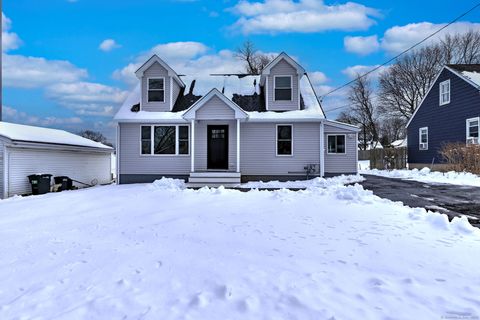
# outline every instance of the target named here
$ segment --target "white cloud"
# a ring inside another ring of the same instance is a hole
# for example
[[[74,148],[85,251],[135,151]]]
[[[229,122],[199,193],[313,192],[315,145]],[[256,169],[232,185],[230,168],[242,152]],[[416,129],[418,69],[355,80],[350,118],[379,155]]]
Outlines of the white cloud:
[[[82,124],[83,120],[78,117],[64,117],[64,118],[49,116],[51,117],[42,117],[31,115],[17,109],[3,105],[3,113],[4,121],[24,124],[42,126],[54,126],[63,125]]]
[[[188,84],[192,79],[197,79],[196,88],[196,92],[202,92],[218,85],[219,81],[222,81],[221,77],[213,77],[209,74],[218,73],[237,73],[243,71],[243,63],[235,57],[235,52],[228,50],[223,50],[214,52],[202,43],[194,42],[174,42],[172,43],[160,44],[145,52],[136,57],[135,61],[120,69],[114,71],[113,76],[115,79],[122,80],[131,85],[137,84],[138,80],[134,73],[151,55],[156,54],[167,63],[179,74],[189,75],[181,78]]]
[[[11,28],[11,21],[2,11],[2,51],[5,52],[11,50],[16,49],[20,46],[22,42],[16,33],[8,32]]]
[[[99,46],[99,49],[105,52],[108,52],[114,49],[121,47],[114,39],[106,39],[102,41]]]
[[[3,86],[10,87],[29,88],[40,87],[54,83],[63,82],[74,82],[87,77],[88,73],[85,69],[80,69],[67,61],[59,60],[48,60],[44,58],[21,56],[23,55],[15,55],[3,54],[2,57],[3,62],[2,66]]]
[[[358,75],[362,75],[380,66],[378,65],[354,65],[356,66],[347,67],[346,69],[342,70],[342,73],[346,75],[351,79],[355,79]],[[384,71],[388,69],[388,66],[382,66],[377,70],[375,71],[370,74],[370,77],[376,78]]]
[[[348,36],[344,38],[344,43],[345,49],[349,52],[356,53],[362,55],[366,55],[379,50],[380,45],[378,41],[377,35],[372,35],[374,36],[369,36],[365,37],[359,36],[356,37]]]
[[[353,2],[348,2],[344,4],[327,5],[321,0],[301,0],[298,2],[291,0],[265,0],[262,2],[252,2],[243,0],[230,10],[241,17],[232,27],[246,34],[297,32],[306,33],[327,31],[328,30],[366,30],[376,22],[371,18],[379,16],[379,12],[375,9]]]
[[[76,82],[74,83],[61,83],[50,85],[46,91],[48,97],[73,110],[77,114],[84,115],[111,116],[120,104],[126,99],[128,92],[112,87],[97,83],[85,82]]]
[[[308,74],[309,78],[313,85],[317,85],[322,84],[328,81],[328,79],[326,75],[322,72],[318,71],[313,71],[315,72],[308,72]]]

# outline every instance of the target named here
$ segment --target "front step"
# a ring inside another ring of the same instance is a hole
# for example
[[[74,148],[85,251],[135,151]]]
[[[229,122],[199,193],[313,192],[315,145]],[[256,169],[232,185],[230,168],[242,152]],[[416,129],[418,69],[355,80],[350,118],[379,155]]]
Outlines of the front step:
[[[213,186],[215,187],[223,185],[226,186],[233,186],[239,184],[241,179],[241,173],[235,172],[222,172],[216,171],[212,172],[191,172],[188,180],[189,186],[197,187],[206,186]]]

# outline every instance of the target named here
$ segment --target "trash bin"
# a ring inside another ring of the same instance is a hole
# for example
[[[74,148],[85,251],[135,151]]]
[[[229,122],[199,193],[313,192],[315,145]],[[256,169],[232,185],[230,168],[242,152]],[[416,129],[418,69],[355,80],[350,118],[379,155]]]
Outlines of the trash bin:
[[[72,179],[67,176],[58,176],[54,177],[54,183],[58,185],[58,184],[61,185],[57,191],[72,190],[73,186],[73,182]]]
[[[28,178],[30,182],[32,190],[32,194],[35,195],[48,193],[50,191],[51,181],[51,174],[35,174],[33,175],[29,175]]]

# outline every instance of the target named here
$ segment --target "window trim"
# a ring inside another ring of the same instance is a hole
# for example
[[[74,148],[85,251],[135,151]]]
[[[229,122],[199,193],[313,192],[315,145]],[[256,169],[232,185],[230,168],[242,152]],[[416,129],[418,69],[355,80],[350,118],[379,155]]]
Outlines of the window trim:
[[[143,125],[143,124],[139,126],[140,134],[139,153],[141,157],[183,157],[190,156],[191,152],[192,143],[191,138],[191,128],[189,124],[149,124]],[[154,127],[158,127],[160,126],[171,127],[175,127],[175,154],[154,154]],[[179,127],[184,126],[188,127],[188,142],[189,140],[188,153],[186,154],[179,154]],[[142,137],[141,135],[142,131],[142,127],[151,127],[150,138],[151,143],[150,148],[150,154],[142,154]]]
[[[293,76],[291,75],[274,75],[273,80],[273,100],[274,102],[293,101]],[[290,89],[291,91],[291,96],[290,100],[278,100],[276,99],[276,95],[275,93],[277,88],[276,85],[276,80],[274,80],[278,77],[289,77],[290,79],[290,88],[283,88],[281,87],[277,89]]]
[[[347,134],[340,134],[342,133],[337,134],[331,133],[332,134],[327,134],[326,148],[327,154],[332,155],[347,155]],[[333,152],[329,152],[328,141],[328,137],[330,137],[331,136],[344,136],[345,142],[344,152],[343,153]]]
[[[277,157],[293,157],[294,153],[294,139],[293,124],[276,124],[275,129],[275,137],[276,135],[275,142],[275,153]],[[291,153],[289,154],[278,154],[278,127],[281,126],[290,126],[291,130]]]
[[[428,150],[429,146],[429,132],[428,127],[423,127],[419,128],[419,134],[418,147],[420,151],[424,151]],[[422,130],[426,130],[426,137],[427,135],[426,144],[426,148],[422,149],[421,147],[422,141]]]
[[[470,136],[470,128],[469,124],[472,122],[473,122],[477,121],[479,130],[479,137],[477,137],[478,141],[474,144],[480,144],[480,117],[472,117],[474,118],[470,118],[466,119],[466,143],[468,143],[468,139],[471,138],[475,138]]]
[[[165,103],[166,93],[166,88],[165,77],[147,77],[147,89],[146,93],[147,103]],[[163,101],[150,101],[149,96],[149,91],[163,91]],[[161,79],[163,80],[163,89],[150,89],[149,87],[149,83],[150,79],[156,80]]]
[[[440,106],[448,104],[451,102],[451,89],[450,78],[439,83],[439,104]],[[442,92],[442,86],[447,83],[448,83],[448,97],[448,101],[442,101],[442,96],[447,93],[447,92],[443,93]]]

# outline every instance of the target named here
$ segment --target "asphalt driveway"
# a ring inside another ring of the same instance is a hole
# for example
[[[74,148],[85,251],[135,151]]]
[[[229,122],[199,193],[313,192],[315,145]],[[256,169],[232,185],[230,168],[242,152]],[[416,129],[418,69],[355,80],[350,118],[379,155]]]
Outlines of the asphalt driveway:
[[[414,181],[391,178],[369,175],[362,175],[367,179],[361,183],[365,189],[371,190],[375,195],[395,201],[400,201],[411,207],[419,207],[444,213],[451,219],[455,216],[466,215],[472,225],[480,228],[480,187],[460,186],[448,184],[430,184]]]

